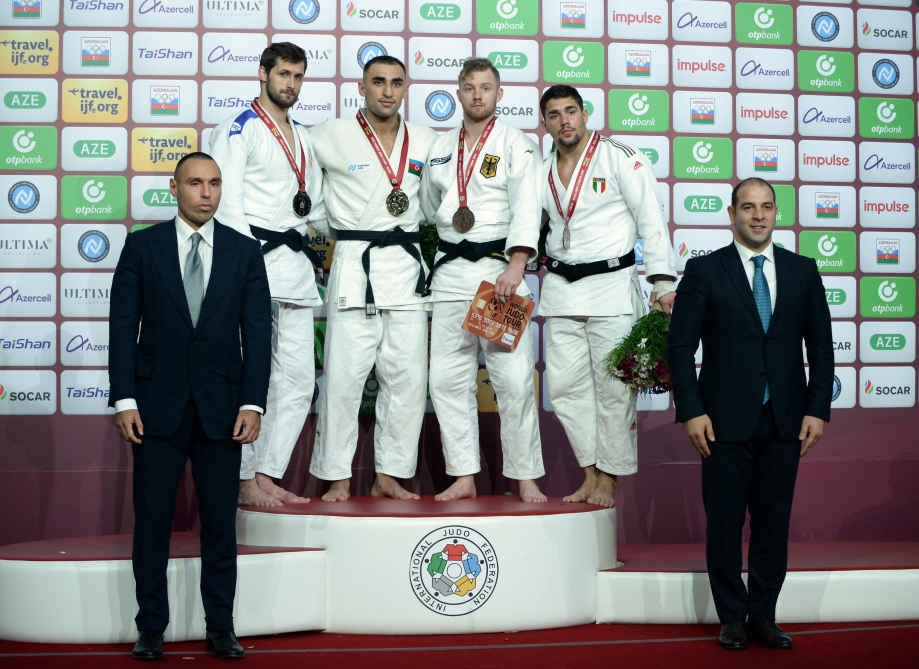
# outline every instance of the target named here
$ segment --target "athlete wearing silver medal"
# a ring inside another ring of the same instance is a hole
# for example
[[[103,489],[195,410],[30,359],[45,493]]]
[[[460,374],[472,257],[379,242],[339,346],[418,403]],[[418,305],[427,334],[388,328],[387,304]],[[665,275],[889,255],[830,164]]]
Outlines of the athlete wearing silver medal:
[[[458,98],[463,108],[463,125],[436,138],[422,180],[422,204],[428,221],[435,221],[440,238],[431,283],[433,310],[431,339],[430,392],[441,429],[447,474],[457,477],[456,482],[434,499],[449,500],[476,496],[473,475],[480,471],[480,460],[476,395],[479,352],[483,351],[498,405],[505,477],[519,480],[522,501],[541,502],[546,500],[534,480],[544,475],[534,384],[534,354],[529,325],[514,351],[469,333],[461,328],[480,282],[494,282],[496,296],[504,301],[514,293],[531,297],[522,275],[527,261],[535,256],[541,213],[539,149],[519,130],[505,125],[494,114],[502,93],[499,73],[486,58],[472,58],[465,63],[459,77]]]
[[[354,118],[327,120],[308,131],[323,175],[323,191],[332,233],[337,239],[329,288],[330,302],[327,326],[324,371],[324,391],[310,473],[333,484],[323,496],[324,501],[346,501],[350,496],[352,464],[358,440],[358,416],[366,379],[374,367],[378,386],[374,435],[374,462],[376,477],[370,495],[406,499],[419,497],[403,488],[397,479],[409,479],[415,475],[419,439],[426,405],[428,322],[424,294],[426,273],[419,246],[419,228],[422,216],[418,194],[425,161],[436,134],[432,129],[404,122],[399,112],[406,89],[404,64],[390,56],[380,56],[367,62],[359,89],[367,104]]]
[[[307,244],[307,222],[325,233],[325,213],[321,190],[321,172],[315,168],[313,151],[305,129],[289,117],[288,110],[297,101],[307,60],[303,49],[288,42],[270,45],[262,54],[259,70],[261,93],[250,109],[221,123],[212,133],[209,147],[223,174],[224,196],[221,205],[221,221],[242,233],[261,240],[273,304],[273,349],[268,401],[259,439],[242,450],[239,503],[266,506],[309,501],[279,487],[276,481],[283,476],[307,416],[314,391],[313,308],[322,304],[315,282],[314,264],[320,260]]]
[[[548,89],[541,99],[543,126],[555,142],[555,151],[545,160],[543,208],[548,212],[550,231],[546,242],[545,275],[538,312],[546,318],[546,365],[550,399],[584,473],[584,483],[564,502],[585,502],[611,508],[617,477],[637,472],[636,399],[624,383],[607,375],[603,359],[645,313],[636,271],[634,249],[638,233],[643,237],[643,263],[649,281],[654,283],[651,301],[659,299],[666,313],[672,309],[676,262],[661,204],[659,188],[644,155],[587,129],[587,114],[576,88],[559,84]]]

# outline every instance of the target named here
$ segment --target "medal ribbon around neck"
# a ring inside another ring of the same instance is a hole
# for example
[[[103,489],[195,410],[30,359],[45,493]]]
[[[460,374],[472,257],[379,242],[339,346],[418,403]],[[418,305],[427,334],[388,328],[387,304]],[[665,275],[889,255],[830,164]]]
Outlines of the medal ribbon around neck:
[[[305,154],[302,143],[300,141],[301,164],[298,170],[295,160],[287,143],[282,136],[280,131],[272,120],[259,103],[257,99],[254,99],[251,106],[262,121],[269,129],[280,145],[284,152],[292,169],[297,177],[300,192],[305,192],[305,171],[306,165]]]
[[[401,182],[404,177],[409,145],[409,134],[407,126],[404,126],[404,137],[399,166],[398,175],[394,172],[387,156],[372,129],[361,111],[357,111],[356,119],[364,132],[388,178],[392,186],[393,191],[401,190]]]
[[[549,171],[548,181],[559,215],[563,218],[565,225],[565,238],[569,238],[568,226],[575,210],[584,181],[591,161],[600,141],[600,133],[594,132],[572,188],[568,206],[567,213],[563,212],[561,201],[558,194],[551,168]],[[565,250],[569,247],[566,243]]]
[[[466,190],[479,155],[493,128],[496,121],[496,116],[492,118],[483,131],[472,153],[467,167],[464,172],[465,136],[465,126],[462,127],[459,134],[459,139],[457,161],[457,184],[460,207],[468,207],[468,200]]]

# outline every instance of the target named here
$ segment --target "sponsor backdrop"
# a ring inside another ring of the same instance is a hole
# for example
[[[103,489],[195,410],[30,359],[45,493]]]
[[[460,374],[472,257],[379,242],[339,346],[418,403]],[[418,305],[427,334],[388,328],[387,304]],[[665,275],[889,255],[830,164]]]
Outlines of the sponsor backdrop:
[[[505,122],[525,131],[548,152],[550,143],[539,127],[538,97],[547,84],[570,83],[582,88],[591,127],[646,152],[659,179],[679,264],[731,242],[726,209],[735,179],[757,175],[776,182],[779,210],[778,244],[817,260],[832,311],[837,364],[833,419],[821,444],[803,464],[791,533],[794,540],[919,539],[916,519],[919,508],[919,410],[916,406],[916,208],[917,16],[911,0],[825,0],[821,2],[430,0],[0,0],[0,474],[6,494],[0,543],[58,536],[131,531],[130,454],[115,434],[107,403],[108,308],[112,273],[129,231],[175,215],[167,179],[179,157],[207,147],[211,127],[248,107],[257,90],[256,71],[261,50],[272,41],[293,40],[309,53],[307,80],[291,116],[306,125],[353,114],[363,104],[356,89],[363,62],[382,53],[404,60],[411,84],[404,111],[410,121],[443,130],[460,123],[455,77],[465,57],[486,56],[500,69],[505,93],[497,111]],[[618,497],[621,542],[702,542],[704,529],[697,457],[673,419],[671,397],[640,397],[640,474],[622,480]],[[565,495],[579,483],[580,473],[546,391],[542,322],[533,327],[548,493]],[[478,378],[485,469],[478,479],[480,494],[511,491],[501,472],[496,398],[483,366]],[[421,449],[418,483],[426,494],[445,486],[437,420],[429,408]],[[367,379],[355,489],[366,495],[372,476],[372,422],[377,382]],[[285,481],[296,489],[304,483],[316,423],[311,415]],[[177,512],[176,527],[193,526],[197,509],[187,484]],[[317,366],[322,364],[326,312],[319,310],[315,334]],[[318,236],[314,243],[329,264],[334,244]],[[526,277],[538,297],[540,275]]]

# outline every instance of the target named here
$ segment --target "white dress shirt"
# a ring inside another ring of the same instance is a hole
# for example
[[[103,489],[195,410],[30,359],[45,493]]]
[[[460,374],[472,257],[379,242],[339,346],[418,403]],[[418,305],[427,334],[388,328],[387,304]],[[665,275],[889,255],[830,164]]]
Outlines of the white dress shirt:
[[[202,262],[203,278],[203,288],[206,295],[213,259],[214,221],[213,217],[200,227],[197,231],[202,238],[198,246],[198,252]],[[183,278],[187,256],[193,245],[192,236],[196,231],[178,215],[174,218],[177,237],[180,273]],[[115,402],[115,412],[117,413],[127,410],[137,410],[136,400],[132,398],[125,398]],[[242,405],[239,410],[252,410],[264,415],[264,409],[254,405]]]
[[[762,255],[767,259],[763,264],[763,270],[769,289],[771,304],[771,309],[774,311],[776,300],[777,287],[776,272],[774,258],[774,246],[771,242],[769,246],[760,253],[756,253],[739,243],[735,240],[734,244],[740,256],[749,283],[752,291],[755,266],[752,258],[757,255]]]

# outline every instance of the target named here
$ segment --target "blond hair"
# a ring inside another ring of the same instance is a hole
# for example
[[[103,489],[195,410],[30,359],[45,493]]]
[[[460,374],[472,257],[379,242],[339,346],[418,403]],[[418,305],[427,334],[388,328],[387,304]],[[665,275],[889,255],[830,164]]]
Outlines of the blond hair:
[[[494,75],[497,85],[500,86],[500,74],[497,68],[486,58],[482,57],[468,58],[464,63],[458,77],[458,82],[461,86],[464,80],[470,77],[473,73],[490,71]]]

